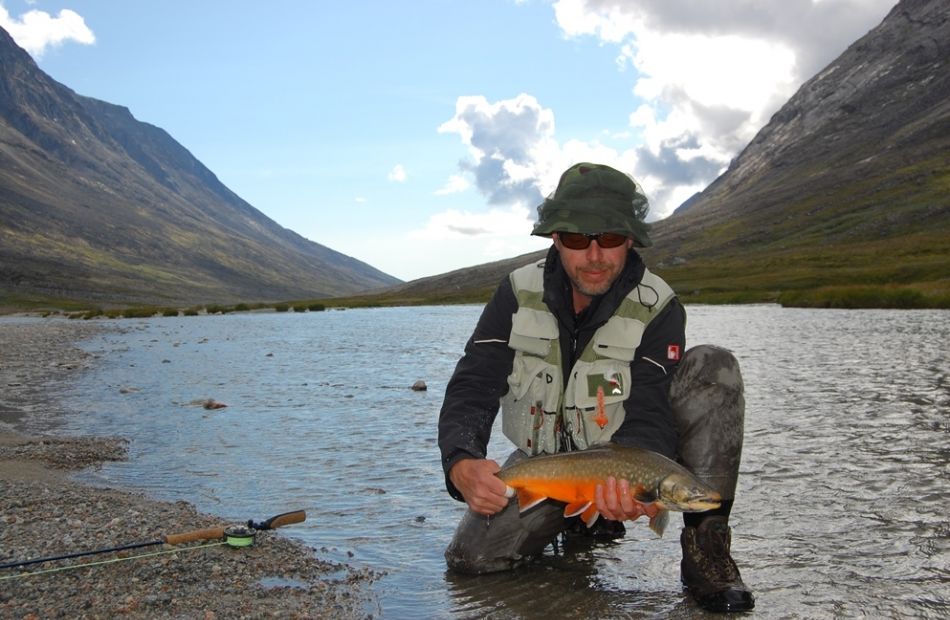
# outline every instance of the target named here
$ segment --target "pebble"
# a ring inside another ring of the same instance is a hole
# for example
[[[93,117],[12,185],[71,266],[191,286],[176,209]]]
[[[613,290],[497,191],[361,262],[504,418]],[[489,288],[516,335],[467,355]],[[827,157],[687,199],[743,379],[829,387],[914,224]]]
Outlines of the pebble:
[[[46,319],[30,323],[0,322],[0,384],[8,387],[0,395],[0,564],[161,539],[166,534],[231,525],[217,516],[200,513],[187,502],[158,502],[135,490],[91,487],[71,479],[68,473],[129,457],[126,437],[62,437],[43,434],[65,411],[55,396],[57,383],[91,367],[97,358],[72,344],[104,330],[123,330],[121,323]],[[378,609],[370,587],[379,575],[373,571],[321,559],[317,551],[275,531],[258,532],[252,547],[183,545],[175,547],[163,544],[117,553],[105,553],[0,570],[0,618],[264,618],[368,618],[367,609]],[[262,580],[289,579],[301,587],[263,587]]]

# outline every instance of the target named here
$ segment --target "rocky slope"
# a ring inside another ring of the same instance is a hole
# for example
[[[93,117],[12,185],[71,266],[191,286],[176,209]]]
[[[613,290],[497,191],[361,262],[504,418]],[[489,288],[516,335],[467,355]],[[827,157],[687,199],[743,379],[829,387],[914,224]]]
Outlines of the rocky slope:
[[[215,175],[162,129],[136,120],[126,108],[79,95],[48,77],[0,28],[0,202],[0,303],[50,299],[122,304],[145,303],[174,304],[275,300],[348,294],[398,283],[397,279],[355,259],[308,240],[276,224],[224,186]]]
[[[863,301],[846,302],[862,305],[950,305],[950,59],[950,7],[942,0],[901,0],[883,21],[809,81],[781,108],[719,178],[666,219],[653,223],[654,247],[644,251],[646,260],[689,301],[777,301],[791,293],[862,288]],[[511,268],[510,260],[398,286],[391,296],[430,295],[440,290],[462,296],[465,282],[474,283],[466,292],[487,295],[486,282],[497,282]],[[543,257],[543,252],[525,256],[523,263]]]

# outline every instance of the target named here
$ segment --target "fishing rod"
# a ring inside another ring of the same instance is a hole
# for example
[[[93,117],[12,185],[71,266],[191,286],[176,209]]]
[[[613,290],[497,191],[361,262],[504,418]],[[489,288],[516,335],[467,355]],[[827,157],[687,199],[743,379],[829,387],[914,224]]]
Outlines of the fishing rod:
[[[300,510],[276,515],[262,522],[248,520],[246,525],[214,527],[177,534],[167,534],[158,539],[144,542],[132,543],[105,548],[71,553],[0,564],[0,569],[13,568],[46,562],[120,551],[164,544],[175,545],[204,540],[225,539],[228,545],[235,547],[249,546],[253,541],[255,531],[275,529],[282,526],[303,522],[306,518],[306,511]]]

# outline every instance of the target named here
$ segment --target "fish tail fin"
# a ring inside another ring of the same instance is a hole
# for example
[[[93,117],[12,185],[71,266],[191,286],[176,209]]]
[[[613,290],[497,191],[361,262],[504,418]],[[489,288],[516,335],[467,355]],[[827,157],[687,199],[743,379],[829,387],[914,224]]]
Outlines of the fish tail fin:
[[[662,537],[669,520],[669,511],[665,509],[660,509],[655,516],[651,517],[649,523],[649,528],[655,532],[658,536]]]

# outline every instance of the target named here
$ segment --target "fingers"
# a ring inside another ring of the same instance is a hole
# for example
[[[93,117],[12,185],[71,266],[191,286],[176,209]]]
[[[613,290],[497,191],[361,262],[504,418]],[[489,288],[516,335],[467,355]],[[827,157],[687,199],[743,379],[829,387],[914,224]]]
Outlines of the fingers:
[[[645,503],[638,503],[638,507],[641,515],[644,515],[651,519],[657,515],[660,511],[660,508],[657,502]]]
[[[634,499],[631,492],[629,481],[624,479],[620,481],[620,493],[619,491],[621,509],[626,518],[630,520],[635,520],[644,514],[642,503]]]
[[[509,499],[506,493],[508,486],[495,475],[501,468],[495,461],[486,459],[465,459],[455,464],[449,473],[450,479],[460,492],[471,509],[477,513],[485,515],[492,515],[502,510],[508,505]]]
[[[643,515],[654,516],[658,508],[652,504],[645,504],[635,499],[631,490],[629,481],[624,479],[618,481],[613,477],[608,477],[605,483],[597,485],[595,492],[595,502],[602,516],[608,519],[619,521],[626,520],[634,520]]]
[[[480,479],[473,489],[471,501],[466,498],[470,507],[479,514],[492,515],[504,509],[508,504],[510,499],[507,493],[507,485],[491,473]]]
[[[618,521],[623,520],[625,517],[622,511],[621,503],[618,495],[617,482],[614,477],[608,477],[605,484],[598,484],[595,489],[595,502],[601,515],[606,519]]]

